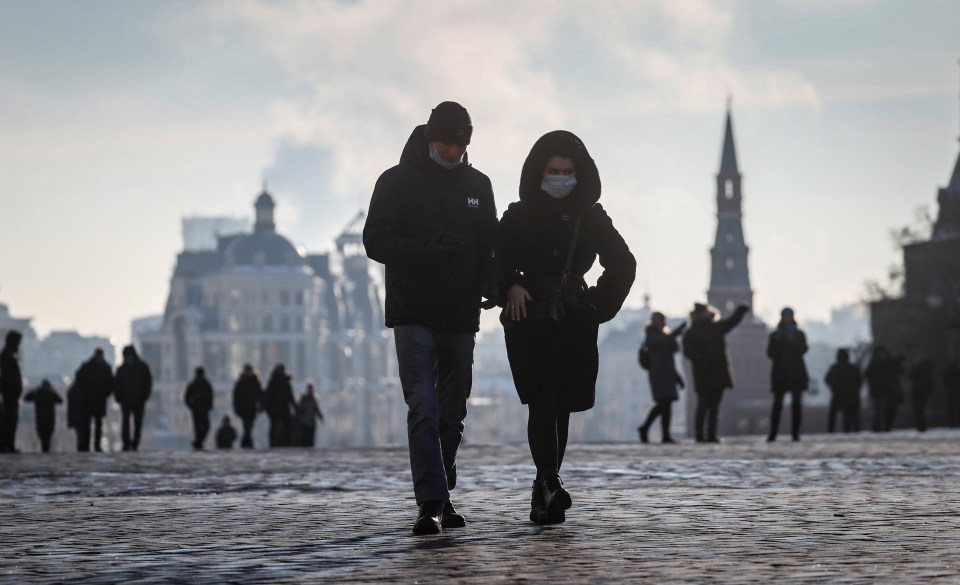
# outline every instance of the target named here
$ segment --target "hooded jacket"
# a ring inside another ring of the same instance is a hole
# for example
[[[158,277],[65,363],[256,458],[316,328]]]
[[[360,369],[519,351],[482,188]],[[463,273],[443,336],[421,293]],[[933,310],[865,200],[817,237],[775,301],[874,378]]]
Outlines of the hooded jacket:
[[[582,142],[569,131],[554,131],[543,136],[534,145],[524,163],[519,186],[519,201],[511,204],[501,218],[500,235],[506,287],[517,284],[525,287],[534,299],[528,308],[542,297],[546,283],[558,283],[564,268],[576,220],[580,217],[580,228],[571,263],[571,277],[583,281],[584,275],[598,259],[603,271],[593,286],[586,287],[578,311],[558,325],[547,319],[530,319],[506,323],[507,350],[516,387],[523,404],[536,399],[545,388],[555,393],[562,409],[570,412],[586,410],[593,406],[599,361],[597,343],[599,323],[612,319],[622,306],[635,278],[636,262],[627,245],[600,204],[601,184],[597,168]],[[540,188],[547,159],[556,154],[570,157],[574,163],[577,185],[566,198],[556,201]]]
[[[450,171],[430,160],[424,124],[415,128],[404,147],[399,164],[385,171],[379,178],[373,192],[363,233],[363,241],[368,257],[385,265],[386,292],[385,307],[385,323],[387,327],[402,325],[420,325],[447,332],[478,332],[482,286],[485,279],[497,277],[496,240],[497,214],[490,180],[466,161]],[[441,231],[463,235],[463,245],[455,250],[435,251],[430,248],[431,239]]]
[[[726,319],[706,321],[699,319],[696,312],[691,313],[691,326],[683,336],[683,353],[691,362],[695,393],[708,396],[734,388],[734,379],[726,344],[724,337],[740,323],[749,310],[746,306],[741,305]],[[710,307],[708,311],[715,312]]]

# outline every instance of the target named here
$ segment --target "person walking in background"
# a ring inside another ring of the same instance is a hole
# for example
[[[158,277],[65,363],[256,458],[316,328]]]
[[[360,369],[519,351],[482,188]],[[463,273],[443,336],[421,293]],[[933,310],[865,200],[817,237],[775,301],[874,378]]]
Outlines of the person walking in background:
[[[91,418],[94,425],[94,449],[98,452],[102,451],[102,433],[103,419],[106,414],[107,399],[113,393],[114,379],[111,367],[104,357],[104,351],[98,347],[91,358],[82,364],[77,372],[75,382],[79,391],[79,396],[83,404],[81,412],[80,428],[78,432],[79,451],[89,451]]]
[[[869,388],[873,413],[873,432],[887,432],[892,429],[898,406],[902,399],[901,383],[900,378],[902,374],[902,358],[892,356],[884,346],[876,346],[865,374]]]
[[[435,534],[443,529],[464,526],[466,522],[450,501],[450,492],[457,484],[457,452],[462,439],[472,381],[473,354],[479,323],[481,297],[497,300],[501,294],[501,273],[496,245],[497,214],[490,179],[467,163],[467,150],[474,126],[465,107],[447,100],[432,110],[426,125],[415,127],[402,151],[399,164],[381,173],[373,190],[362,239],[369,258],[386,266],[385,326],[393,328],[401,388],[408,408],[407,427],[411,471],[418,514],[413,530],[414,535]]]
[[[136,451],[140,445],[145,405],[151,394],[153,380],[151,371],[148,364],[140,359],[133,345],[129,345],[123,348],[123,362],[116,370],[114,396],[121,408],[121,434],[124,451]]]
[[[836,412],[841,415],[842,426],[845,433],[860,432],[860,412],[861,408],[860,391],[863,381],[859,367],[851,362],[849,351],[842,348],[837,350],[836,357],[836,362],[832,364],[825,376],[825,382],[831,391],[831,399],[829,411],[828,432],[834,432],[834,424]]]
[[[530,520],[538,524],[562,523],[573,501],[559,476],[567,444],[570,413],[590,410],[595,403],[599,358],[597,345],[599,325],[617,315],[635,279],[636,260],[599,201],[602,186],[597,166],[579,137],[563,130],[549,132],[535,142],[520,171],[519,201],[511,203],[501,219],[500,227],[507,294],[501,317],[510,367],[521,404],[528,405],[528,442],[536,472],[532,487]],[[598,259],[603,269],[594,286],[588,286],[584,275]]]
[[[2,399],[2,409],[0,409],[0,453],[18,453],[15,442],[19,418],[19,404],[23,391],[23,379],[19,361],[19,349],[23,334],[15,330],[11,330],[6,333],[4,345],[0,353],[0,399]]]
[[[240,444],[241,448],[254,448],[252,436],[253,426],[257,415],[263,407],[263,393],[260,376],[251,364],[244,364],[242,371],[235,383],[233,390],[233,403],[234,411],[241,420],[243,428],[243,433]]]
[[[302,395],[296,409],[296,431],[297,439],[295,443],[298,446],[309,447],[313,447],[315,443],[316,421],[324,422],[324,417],[317,400],[313,383],[308,383],[305,391]]]
[[[265,409],[270,419],[270,426],[269,433],[270,447],[288,447],[292,445],[293,417],[296,407],[292,386],[292,377],[287,373],[283,364],[277,364],[272,371],[264,397]]]
[[[40,386],[28,392],[23,398],[25,402],[33,402],[35,406],[35,425],[41,444],[42,452],[46,453],[50,452],[51,440],[55,427],[55,406],[63,402],[63,400],[47,379],[43,379]]]
[[[929,397],[933,391],[934,381],[933,371],[934,365],[932,360],[922,356],[908,369],[908,374],[911,384],[911,396],[915,425],[919,432],[925,432],[927,428],[926,410]]]
[[[675,443],[670,434],[670,429],[672,410],[672,402],[679,399],[678,388],[684,388],[684,381],[676,369],[674,356],[679,350],[678,338],[686,327],[686,321],[672,331],[667,327],[665,315],[659,312],[653,312],[645,329],[645,338],[640,352],[647,351],[647,360],[641,357],[641,366],[646,362],[650,386],[655,404],[638,430],[641,443],[648,443],[648,431],[658,416],[661,418],[662,442],[666,444]]]
[[[690,315],[691,325],[683,337],[683,354],[691,361],[697,402],[694,429],[697,442],[719,443],[720,439],[717,433],[720,404],[725,390],[734,388],[734,381],[724,337],[740,323],[750,309],[745,305],[738,306],[730,317],[720,320],[716,309],[708,305],[696,303]]]
[[[960,364],[955,358],[946,367],[942,375],[942,380],[947,402],[948,410],[947,424],[952,427],[960,427]]]
[[[791,433],[793,441],[799,441],[802,415],[802,395],[809,385],[809,378],[804,359],[808,346],[804,332],[798,328],[794,315],[794,311],[788,307],[781,310],[781,318],[776,328],[768,337],[767,356],[772,360],[771,377],[771,391],[774,397],[770,419],[770,426],[767,442],[775,442],[778,432],[784,397],[788,392],[791,397]]]
[[[237,433],[234,427],[233,427],[229,416],[225,415],[222,420],[221,424],[217,430],[215,437],[216,445],[218,449],[232,449],[234,443],[237,437]]]
[[[213,389],[205,374],[204,367],[196,367],[195,372],[195,377],[187,386],[184,397],[184,402],[191,411],[195,438],[192,444],[193,448],[198,450],[203,449],[205,440],[210,428],[209,412],[213,409],[214,395]]]

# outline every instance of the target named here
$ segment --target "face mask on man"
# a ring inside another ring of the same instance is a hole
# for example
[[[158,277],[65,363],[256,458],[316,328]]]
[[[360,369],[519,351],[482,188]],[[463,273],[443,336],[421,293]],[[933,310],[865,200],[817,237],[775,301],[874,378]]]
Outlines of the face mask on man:
[[[562,199],[568,196],[573,190],[577,184],[576,179],[574,175],[544,175],[541,185],[541,189],[554,199]]]
[[[429,153],[430,159],[434,161],[435,163],[448,170],[451,170],[462,164],[465,153],[461,155],[457,161],[451,163],[443,160],[436,149],[435,149],[432,144],[429,147]]]

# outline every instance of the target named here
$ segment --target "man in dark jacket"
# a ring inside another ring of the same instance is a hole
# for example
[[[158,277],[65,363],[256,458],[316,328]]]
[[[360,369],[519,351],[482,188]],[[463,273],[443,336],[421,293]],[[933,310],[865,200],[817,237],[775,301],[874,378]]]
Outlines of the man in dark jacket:
[[[194,449],[203,449],[203,444],[210,429],[209,413],[213,406],[214,395],[212,387],[205,375],[204,367],[196,367],[195,372],[195,377],[187,386],[184,398],[185,403],[191,411],[195,434],[195,439],[192,445]]]
[[[848,349],[838,349],[836,355],[836,361],[830,368],[825,377],[825,381],[832,393],[828,417],[828,432],[833,432],[836,413],[840,412],[844,433],[860,432],[860,389],[862,385],[862,377],[859,367],[851,362]]]
[[[52,386],[48,380],[43,379],[40,386],[28,392],[24,397],[24,402],[33,402],[35,406],[35,423],[37,432],[41,442],[42,451],[47,454],[50,450],[51,439],[55,426],[55,406],[64,401]]]
[[[113,393],[114,379],[111,367],[105,359],[103,349],[97,348],[92,357],[81,365],[76,375],[76,383],[80,399],[83,404],[82,410],[83,416],[77,429],[78,435],[78,446],[80,451],[89,451],[91,417],[94,424],[94,451],[102,451],[102,422],[106,412],[107,398]]]
[[[264,408],[270,420],[269,439],[271,447],[289,447],[293,445],[293,418],[296,408],[296,402],[293,394],[292,383],[292,376],[288,374],[283,364],[276,364],[271,374],[264,396]]]
[[[123,451],[137,451],[140,442],[145,403],[151,394],[152,386],[152,375],[148,364],[140,359],[133,345],[128,345],[123,350],[123,362],[116,372],[115,385],[115,398],[121,407],[122,417],[121,433],[122,432]],[[133,434],[131,438],[131,418],[133,426]]]
[[[496,256],[497,214],[490,180],[467,162],[466,151],[473,129],[469,114],[459,103],[443,102],[433,110],[426,125],[416,126],[403,149],[399,164],[382,173],[375,186],[362,236],[368,257],[385,265],[386,287],[385,324],[394,330],[401,384],[408,407],[408,435],[414,490],[419,512],[414,534],[433,534],[445,527],[463,526],[464,521],[449,501],[449,492],[456,484],[456,458],[463,431],[467,399],[471,391],[474,336],[478,330],[481,298],[499,299],[502,278]]]
[[[22,335],[18,331],[12,330],[7,333],[2,351],[0,351],[0,396],[3,406],[0,410],[0,453],[16,453],[15,440],[19,417],[19,403],[23,390],[23,382],[18,353]]]
[[[781,312],[781,319],[777,327],[769,336],[767,351],[767,356],[772,360],[771,377],[771,391],[774,397],[770,420],[770,426],[767,442],[776,441],[784,397],[788,392],[791,396],[792,423],[791,430],[793,441],[800,441],[799,433],[802,414],[802,394],[808,387],[809,379],[803,356],[809,350],[804,332],[798,328],[792,308],[786,307]]]
[[[259,375],[251,364],[244,364],[242,372],[235,383],[233,391],[233,404],[235,412],[242,422],[243,434],[240,444],[241,448],[253,448],[252,431],[257,414],[262,409],[263,391]]]
[[[720,442],[717,432],[719,408],[725,390],[734,386],[733,376],[730,368],[725,336],[740,323],[750,309],[744,305],[739,305],[731,316],[719,321],[719,315],[713,307],[697,303],[691,313],[691,326],[682,339],[684,355],[691,361],[694,380],[694,386],[698,399],[695,416],[695,436],[697,442]],[[704,424],[706,420],[706,434],[704,434]]]

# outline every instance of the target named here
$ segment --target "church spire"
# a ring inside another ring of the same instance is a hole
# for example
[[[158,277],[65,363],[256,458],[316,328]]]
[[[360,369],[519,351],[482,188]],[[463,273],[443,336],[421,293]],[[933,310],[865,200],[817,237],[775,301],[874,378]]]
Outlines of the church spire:
[[[707,293],[709,303],[717,308],[725,315],[730,314],[738,304],[751,306],[753,293],[751,286],[748,265],[749,249],[745,241],[742,220],[742,176],[738,169],[734,144],[730,103],[728,97],[724,138],[720,169],[716,176],[717,232],[711,252],[711,271],[710,286]]]
[[[731,111],[732,97],[728,97],[727,104],[725,132],[724,137],[720,168],[721,173],[739,174],[735,146],[733,136]]]

